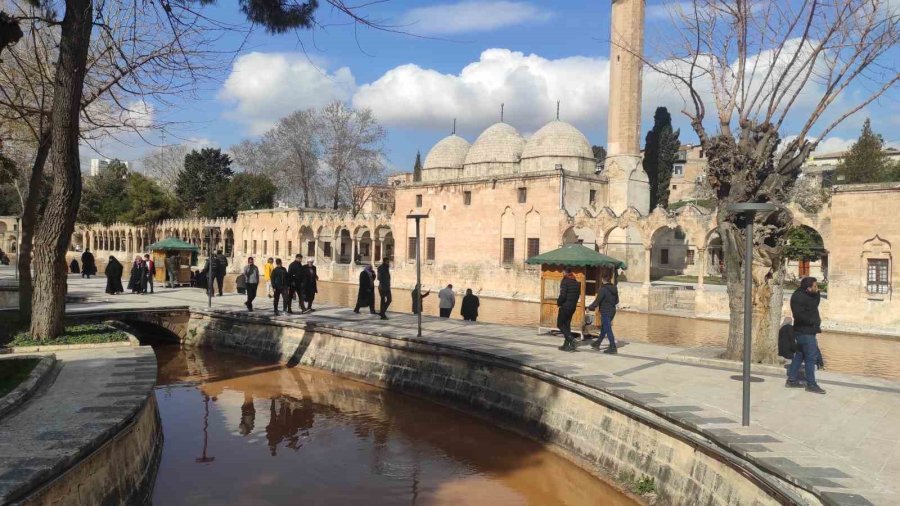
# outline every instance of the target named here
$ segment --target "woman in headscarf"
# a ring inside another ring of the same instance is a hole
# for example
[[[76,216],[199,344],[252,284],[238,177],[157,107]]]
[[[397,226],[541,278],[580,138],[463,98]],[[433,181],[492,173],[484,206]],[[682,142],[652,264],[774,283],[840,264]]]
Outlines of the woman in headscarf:
[[[78,262],[75,258],[73,258],[69,265],[69,267],[70,273],[75,274],[79,274],[80,272],[80,268]]]
[[[109,260],[105,269],[105,275],[107,279],[105,292],[108,294],[119,294],[125,291],[121,280],[123,272],[123,265],[113,256],[109,256]]]
[[[137,256],[132,265],[129,281],[127,288],[133,292],[131,293],[143,293],[142,287],[146,272],[146,268],[144,265],[143,259],[139,256]]]

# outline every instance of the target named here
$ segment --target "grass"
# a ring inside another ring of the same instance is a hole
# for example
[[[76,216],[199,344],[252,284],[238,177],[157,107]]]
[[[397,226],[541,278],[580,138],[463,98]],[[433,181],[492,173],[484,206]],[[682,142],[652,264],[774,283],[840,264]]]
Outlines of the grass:
[[[656,493],[656,488],[655,479],[647,475],[642,475],[638,478],[633,471],[623,471],[619,476],[619,481],[626,487],[634,493],[641,496]]]
[[[64,334],[53,340],[38,341],[32,340],[28,332],[24,330],[16,333],[12,341],[6,345],[13,347],[24,346],[38,346],[61,345],[106,343],[127,341],[127,334],[106,323],[96,322],[92,323],[86,323],[67,325]]]
[[[4,396],[11,391],[20,383],[27,378],[34,367],[39,363],[39,359],[33,358],[27,359],[4,359],[0,360],[0,397]]]
[[[694,284],[698,283],[698,276],[680,275],[674,275],[670,276],[664,276],[654,281],[667,281],[671,282],[694,283]],[[725,281],[722,277],[716,276],[704,276],[704,284],[715,285],[726,285]]]

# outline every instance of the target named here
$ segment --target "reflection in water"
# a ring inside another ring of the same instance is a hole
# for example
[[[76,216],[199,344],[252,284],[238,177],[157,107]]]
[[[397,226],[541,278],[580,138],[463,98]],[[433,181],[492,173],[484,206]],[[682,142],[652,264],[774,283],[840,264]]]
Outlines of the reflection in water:
[[[441,406],[309,369],[275,366],[239,356],[203,350],[158,347],[159,378],[156,392],[166,440],[153,497],[155,504],[369,504],[592,504],[629,505],[634,503],[592,476],[544,449],[541,445]]]
[[[617,339],[668,345],[689,346],[724,346],[727,340],[728,326],[726,322],[655,314],[646,314],[620,311],[616,316],[614,324]],[[900,339],[828,332],[820,335],[818,339],[828,371],[873,376],[891,379],[900,379],[900,368],[895,367],[900,360]],[[481,297],[479,312],[479,321],[513,325],[537,327],[539,314],[538,303]],[[348,284],[324,282],[319,282],[317,298],[322,303],[352,307],[355,302],[356,287]],[[391,311],[411,312],[411,297],[408,291],[394,289],[394,300]],[[429,297],[424,300],[424,314],[435,316],[439,314],[437,297]],[[460,319],[458,306],[454,309],[453,318]]]

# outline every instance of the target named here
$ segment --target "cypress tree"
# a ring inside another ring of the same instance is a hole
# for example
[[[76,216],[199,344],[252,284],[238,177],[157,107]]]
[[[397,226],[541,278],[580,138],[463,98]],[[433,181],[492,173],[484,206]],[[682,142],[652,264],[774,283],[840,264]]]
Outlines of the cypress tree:
[[[657,107],[654,116],[654,127],[646,134],[643,162],[643,168],[648,177],[650,194],[650,210],[658,206],[668,207],[669,186],[675,161],[680,145],[679,137],[680,131],[672,131],[671,115],[665,107]]]
[[[417,151],[413,172],[413,182],[417,182],[421,181],[422,175],[422,168],[420,152]]]
[[[837,183],[842,184],[873,183],[890,180],[893,176],[892,172],[893,166],[883,152],[883,140],[880,134],[874,133],[871,128],[870,120],[866,118],[860,136],[847,152],[837,166]]]

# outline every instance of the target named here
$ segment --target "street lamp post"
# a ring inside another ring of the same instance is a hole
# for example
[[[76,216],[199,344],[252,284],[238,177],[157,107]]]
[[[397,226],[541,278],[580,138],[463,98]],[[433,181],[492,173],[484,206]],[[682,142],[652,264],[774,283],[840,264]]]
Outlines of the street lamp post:
[[[742,426],[749,426],[750,420],[750,397],[752,329],[752,269],[753,247],[753,224],[756,212],[769,212],[774,211],[778,208],[770,203],[739,203],[727,206],[728,211],[744,215],[746,219],[745,234],[744,273],[744,310],[743,333],[743,364],[742,383],[743,387],[742,398]]]
[[[21,217],[17,217],[15,230],[16,236],[16,242],[15,251],[16,255],[15,270],[15,278],[18,282],[19,276],[19,262],[21,246],[20,241]]]
[[[208,296],[208,307],[211,308],[211,303],[213,291],[213,262],[212,235],[213,231],[219,230],[218,226],[207,225],[203,227],[207,234],[208,250],[208,284],[207,288]]]
[[[415,292],[419,298],[416,302],[418,307],[417,320],[417,337],[422,337],[422,311],[423,313],[421,278],[421,252],[420,229],[420,220],[428,217],[429,213],[414,212],[407,215],[407,219],[414,219],[416,226],[416,287]]]

